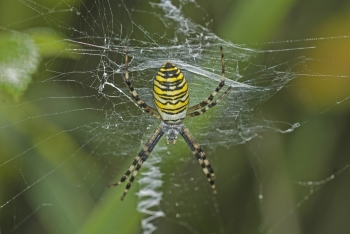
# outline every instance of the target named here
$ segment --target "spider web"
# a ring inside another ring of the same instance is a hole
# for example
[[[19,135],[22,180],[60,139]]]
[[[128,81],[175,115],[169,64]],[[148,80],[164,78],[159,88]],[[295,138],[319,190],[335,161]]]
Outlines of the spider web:
[[[308,51],[317,50],[313,40],[270,43],[275,49],[256,49],[261,46],[236,45],[219,37],[209,29],[212,23],[204,9],[194,1],[180,1],[120,2],[105,0],[81,1],[59,1],[51,2],[19,0],[19,4],[31,9],[32,13],[16,23],[3,26],[2,32],[23,36],[32,36],[42,50],[46,46],[57,46],[57,52],[43,58],[44,67],[39,72],[19,103],[14,103],[2,93],[0,132],[2,144],[8,145],[0,160],[1,185],[0,204],[0,233],[39,233],[93,233],[97,231],[109,233],[116,229],[120,233],[227,233],[237,232],[248,233],[303,233],[297,211],[300,207],[311,206],[310,198],[348,168],[348,160],[341,161],[324,171],[303,178],[296,173],[289,176],[282,167],[274,166],[274,160],[281,160],[281,156],[270,157],[265,154],[284,155],[281,151],[269,151],[265,148],[274,144],[269,141],[280,142],[318,122],[317,117],[346,102],[350,93],[336,95],[337,102],[330,102],[309,119],[292,119],[285,115],[278,119],[267,117],[264,110],[267,102],[282,93],[308,83],[316,86],[326,79],[348,79],[347,73],[328,74],[321,69],[325,64],[338,63],[304,56]],[[142,112],[131,98],[120,76],[125,70],[125,44],[129,44],[129,71],[133,84],[141,98],[152,107],[152,79],[161,65],[168,60],[175,63],[183,72],[189,84],[191,106],[205,99],[217,86],[221,77],[220,45],[225,49],[226,86],[232,86],[231,92],[213,109],[201,116],[186,120],[185,124],[203,147],[216,173],[218,195],[214,197],[203,173],[182,139],[175,145],[166,145],[164,139],[160,141],[143,167],[122,204],[119,200],[125,185],[107,190],[106,185],[117,182],[160,122]],[[282,199],[273,205],[272,184],[282,191]],[[186,12],[195,9],[202,13],[203,19],[194,22]],[[249,169],[243,162],[244,151],[249,151]],[[318,158],[320,168],[327,167],[327,158]],[[14,30],[27,24],[33,28],[20,32]],[[339,38],[317,38],[332,43]],[[45,41],[48,34],[55,35],[54,40]],[[281,210],[274,207],[283,203]],[[239,193],[248,194],[245,199]],[[293,197],[293,188],[297,194]]]

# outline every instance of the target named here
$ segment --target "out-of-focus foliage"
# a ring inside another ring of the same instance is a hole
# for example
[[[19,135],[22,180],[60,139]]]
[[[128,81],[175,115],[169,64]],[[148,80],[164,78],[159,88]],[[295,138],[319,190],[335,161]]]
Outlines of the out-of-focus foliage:
[[[17,101],[23,94],[32,80],[32,76],[37,70],[42,57],[50,58],[54,57],[57,58],[68,58],[77,59],[80,57],[73,53],[68,53],[65,51],[68,47],[64,40],[65,39],[63,35],[48,28],[31,28],[21,32],[13,32],[9,33],[7,32],[0,34],[0,88],[9,93]]]
[[[69,49],[68,43],[67,43],[63,40],[67,39],[64,37],[66,36],[61,33],[53,30],[49,28],[32,28],[25,31],[25,33],[26,33],[32,37],[36,44],[39,50],[41,56],[49,58],[55,57],[60,58],[66,58],[79,59],[79,55],[78,54],[70,53],[67,51],[65,51]],[[79,46],[74,48],[78,50],[79,50]]]
[[[10,94],[16,99],[24,93],[32,79],[32,76],[36,71],[40,61],[40,57],[37,46],[34,42],[31,37],[18,33],[8,33],[0,35],[0,88],[6,91]]]

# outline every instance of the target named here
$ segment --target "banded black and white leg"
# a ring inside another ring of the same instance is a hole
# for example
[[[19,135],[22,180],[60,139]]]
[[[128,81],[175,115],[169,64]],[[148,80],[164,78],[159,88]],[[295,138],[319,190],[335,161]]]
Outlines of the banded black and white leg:
[[[205,107],[203,109],[191,112],[192,113],[187,113],[186,118],[189,118],[198,116],[203,114],[208,110],[213,107],[222,100],[223,97],[230,91],[232,87],[230,85],[227,90],[218,98],[216,100]]]
[[[132,97],[136,102],[141,109],[146,112],[159,119],[161,119],[161,117],[157,110],[154,108],[148,105],[142,100],[139,97],[136,91],[133,86],[129,77],[128,68],[128,45],[126,46],[125,61],[125,75],[122,75],[122,77],[130,92]]]
[[[110,187],[114,187],[119,185],[125,181],[129,176],[132,172],[132,175],[127,184],[124,192],[121,198],[122,201],[132,185],[142,165],[147,159],[150,154],[164,133],[162,130],[162,125],[160,124],[152,135],[139,153],[135,158],[133,162],[129,168],[126,172],[117,183],[107,186]]]
[[[203,150],[199,144],[198,144],[193,136],[188,129],[184,126],[183,126],[182,130],[180,133],[183,138],[190,148],[193,154],[196,158],[201,166],[211,186],[214,194],[217,194],[214,181],[215,177],[214,171],[211,166],[208,159],[207,159]]]
[[[202,110],[198,111],[198,109],[202,108],[208,105],[212,102],[214,98],[221,89],[225,84],[225,70],[224,55],[222,46],[220,46],[221,59],[222,65],[222,74],[220,82],[216,89],[215,89],[207,99],[198,104],[193,106],[188,109],[188,113],[186,117],[187,118],[197,116],[204,113],[207,109],[203,112]],[[231,88],[230,86],[224,93],[224,96],[228,93]],[[209,109],[217,104],[218,100],[215,104],[211,105],[208,109]],[[194,114],[192,115],[193,112],[196,112],[197,110],[197,114]],[[223,96],[219,98],[220,100]]]

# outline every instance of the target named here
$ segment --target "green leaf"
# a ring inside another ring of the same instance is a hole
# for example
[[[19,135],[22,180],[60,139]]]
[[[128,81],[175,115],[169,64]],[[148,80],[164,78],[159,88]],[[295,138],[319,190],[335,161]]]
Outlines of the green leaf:
[[[49,28],[32,28],[25,31],[32,36],[39,49],[40,55],[43,57],[51,57],[70,58],[76,60],[80,58],[80,54],[73,51],[75,50],[80,51],[81,47],[79,44],[74,44],[74,48],[68,46],[73,43],[68,43],[63,39],[66,39],[65,35]],[[66,49],[68,48],[72,48],[72,50]]]
[[[37,47],[35,43],[30,36],[24,34],[18,33],[9,33],[5,34],[0,34],[0,89],[2,89],[9,93],[14,99],[18,99],[24,93],[32,79],[32,76],[36,71],[40,62],[40,55]]]

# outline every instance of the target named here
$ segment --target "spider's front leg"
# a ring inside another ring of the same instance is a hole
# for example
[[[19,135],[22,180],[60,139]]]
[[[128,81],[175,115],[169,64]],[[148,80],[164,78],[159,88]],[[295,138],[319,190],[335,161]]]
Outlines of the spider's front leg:
[[[204,113],[208,110],[213,107],[230,91],[231,87],[230,85],[223,94],[217,99],[213,102],[214,98],[225,84],[225,70],[224,55],[222,46],[220,46],[220,50],[222,67],[222,73],[220,82],[216,89],[213,91],[207,99],[198,104],[188,108],[188,111],[186,117],[187,118],[195,117]]]
[[[124,192],[121,198],[122,201],[133,183],[142,165],[147,159],[150,154],[160,139],[163,135],[164,134],[162,125],[159,125],[156,130],[153,134],[149,139],[137,156],[129,168],[119,181],[119,182],[116,183],[108,186],[109,187],[114,187],[119,185],[125,181],[131,173],[132,171],[132,175],[127,184]]]
[[[193,154],[198,160],[198,161],[202,168],[213,190],[213,193],[216,194],[217,192],[216,190],[214,181],[215,177],[214,171],[205,155],[205,154],[200,145],[198,144],[193,136],[185,126],[184,125],[181,132],[179,132],[186,142],[190,148]]]
[[[157,110],[150,106],[145,103],[138,95],[136,91],[133,86],[129,77],[128,66],[128,46],[126,46],[125,59],[125,72],[124,76],[122,73],[122,77],[125,83],[129,90],[132,97],[136,102],[141,109],[146,112],[159,119],[162,119],[157,111]]]
[[[223,97],[230,91],[232,87],[230,85],[223,94],[217,99],[213,102],[208,105],[204,108],[200,110],[195,111],[191,113],[187,113],[186,118],[195,117],[203,114],[208,110],[213,107],[222,100]]]
[[[211,93],[209,97],[200,103],[191,107],[190,106],[188,110],[188,114],[187,118],[197,116],[195,115],[190,116],[189,114],[195,111],[199,112],[198,111],[198,110],[208,105],[212,102],[214,98],[225,84],[225,70],[224,55],[222,46],[220,46],[221,62],[222,66],[222,70],[221,79],[219,84],[215,90]]]

